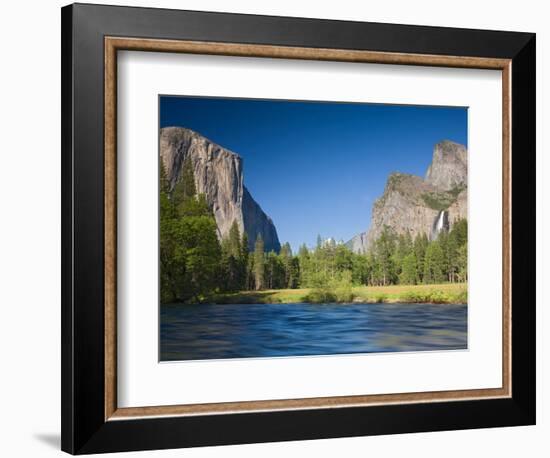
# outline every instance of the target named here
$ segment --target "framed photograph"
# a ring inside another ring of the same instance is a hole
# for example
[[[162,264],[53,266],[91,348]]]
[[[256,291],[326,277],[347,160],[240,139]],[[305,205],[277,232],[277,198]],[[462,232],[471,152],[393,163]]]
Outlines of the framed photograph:
[[[76,4],[62,10],[62,450],[77,454],[535,424],[535,34],[524,33]]]

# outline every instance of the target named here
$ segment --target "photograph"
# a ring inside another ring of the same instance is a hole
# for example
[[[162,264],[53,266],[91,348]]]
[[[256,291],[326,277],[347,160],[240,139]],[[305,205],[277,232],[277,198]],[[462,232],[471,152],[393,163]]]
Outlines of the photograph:
[[[6,21],[8,36],[17,37],[16,47],[6,38],[7,62],[14,62],[8,99],[7,158],[22,163],[6,167],[6,202],[13,207],[13,233],[5,236],[10,272],[21,271],[21,281],[7,281],[5,355],[20,365],[7,380],[7,421],[18,426],[4,446],[10,456],[42,456],[58,454],[145,453],[174,455],[180,447],[234,456],[324,456],[398,453],[427,458],[448,450],[450,435],[464,436],[450,452],[457,457],[478,452],[480,441],[491,442],[493,456],[537,455],[550,431],[537,417],[549,405],[540,395],[541,347],[541,261],[550,257],[538,239],[543,238],[541,147],[541,50],[550,46],[543,17],[524,4],[498,12],[477,2],[448,11],[435,2],[423,9],[406,2],[306,8],[293,1],[262,8],[250,1],[229,7],[214,4],[154,5],[141,0],[129,7],[116,0],[112,4],[80,3],[20,8],[22,21]],[[31,131],[39,146],[20,151]],[[39,121],[29,130],[29,106]],[[38,389],[28,387],[36,378],[40,370]],[[27,290],[41,293],[29,302]],[[37,83],[28,80],[40,68]]]
[[[160,362],[174,361],[456,350],[468,349],[468,108],[464,107],[400,105],[319,101],[275,100],[174,95],[159,95],[159,244]]]

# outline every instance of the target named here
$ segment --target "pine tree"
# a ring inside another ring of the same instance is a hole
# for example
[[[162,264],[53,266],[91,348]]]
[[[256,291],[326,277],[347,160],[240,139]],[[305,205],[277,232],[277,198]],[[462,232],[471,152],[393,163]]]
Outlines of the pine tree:
[[[441,231],[438,236],[437,239],[442,251],[442,269],[445,280],[449,281],[450,279],[451,266],[451,262],[449,250],[449,233],[445,231]]]
[[[163,302],[201,300],[216,289],[219,283],[219,268],[221,257],[221,248],[218,240],[216,222],[203,194],[197,196],[191,162],[188,157],[183,166],[182,174],[171,195],[169,195],[164,169],[161,165],[159,177],[160,197],[160,264],[161,298]]]
[[[399,280],[401,284],[406,284],[413,285],[417,283],[417,261],[414,252],[412,252],[403,258],[402,265],[402,269]]]
[[[352,280],[353,284],[360,285],[368,285],[370,282],[371,274],[372,270],[368,255],[358,254],[352,254]]]
[[[181,212],[181,206],[185,204],[189,199],[195,197],[197,193],[195,185],[193,167],[189,154],[184,160],[179,180],[176,183],[172,192],[172,200],[176,208]]]
[[[443,251],[439,242],[436,240],[431,242],[430,242],[427,248],[425,257],[424,276],[423,282],[427,284],[440,283],[445,280],[444,267],[444,256]]]
[[[288,287],[293,289],[298,288],[300,279],[300,266],[298,257],[295,256],[291,258],[289,278],[288,279]]]
[[[448,279],[451,283],[457,281],[458,265],[458,248],[457,239],[455,234],[451,231],[448,235],[446,243],[446,248],[445,252],[447,268]]]
[[[220,246],[217,235],[217,224],[212,216],[181,217],[177,222],[176,229],[176,256],[182,255],[185,262],[185,273],[184,282],[180,285],[179,298],[184,301],[192,299],[200,301],[217,287],[218,272],[221,254]]]
[[[254,290],[255,288],[255,277],[254,260],[254,256],[248,256],[248,262],[246,268],[246,278],[245,289],[248,290]]]
[[[466,253],[466,262],[467,260],[467,220],[461,219],[454,223],[450,232],[449,232],[447,244],[447,251],[446,255],[448,259],[449,269],[449,281],[465,281],[464,279],[467,273],[464,269],[467,269],[465,262],[464,254]]]
[[[242,284],[241,288],[249,289],[248,284],[249,255],[248,236],[245,230],[243,233],[241,243],[240,261],[242,272]]]
[[[468,253],[467,244],[464,244],[458,248],[457,253],[457,273],[458,281],[465,282],[468,280],[468,273],[467,269],[468,265]]]
[[[285,273],[283,264],[279,255],[276,254],[272,249],[265,258],[265,275],[264,280],[265,286],[269,289],[280,289],[286,287],[285,282]]]
[[[302,244],[299,249],[298,255],[299,269],[299,287],[306,287],[310,284],[311,270],[311,264],[310,253],[308,249],[305,244]]]
[[[335,272],[351,271],[353,267],[353,263],[352,258],[353,254],[350,249],[343,244],[340,244],[333,247],[332,252],[334,260],[334,266]]]
[[[394,282],[395,267],[393,260],[393,255],[395,248],[395,235],[389,226],[384,226],[381,235],[375,243],[375,256],[378,266],[379,271],[378,273],[381,284],[385,286]]]
[[[395,275],[400,276],[403,269],[403,262],[404,258],[412,252],[412,240],[410,234],[406,233],[407,234],[400,234],[397,240],[397,245],[393,257],[393,261],[396,269],[395,271]]]
[[[256,239],[253,260],[254,258],[254,273],[255,289],[260,290],[264,288],[264,272],[265,266],[264,243],[260,233],[258,234]]]
[[[222,250],[221,273],[220,284],[225,290],[232,291],[236,291],[245,288],[246,284],[246,274],[248,262],[248,240],[245,235],[241,238],[239,227],[237,221],[234,221],[230,228],[228,235],[222,241]]]
[[[236,259],[240,258],[242,252],[241,247],[241,237],[239,227],[236,219],[231,226],[228,234],[230,255]]]
[[[181,217],[192,217],[205,216],[209,217],[214,218],[213,214],[206,200],[206,196],[204,194],[200,194],[193,197],[188,197],[175,208],[176,216]]]
[[[292,256],[292,251],[289,243],[287,242],[282,245],[279,255],[284,271],[284,288],[291,288],[290,283],[291,285],[291,265],[293,257]]]
[[[241,259],[245,260],[248,258],[249,250],[249,240],[246,231],[243,231],[241,242]]]
[[[468,223],[466,219],[461,219],[456,221],[452,228],[451,232],[453,233],[456,240],[458,246],[461,246],[467,243],[468,235]]]
[[[425,233],[416,236],[414,241],[413,248],[415,255],[417,263],[417,277],[419,282],[423,281],[424,272],[425,268],[425,255],[428,243],[427,235]]]

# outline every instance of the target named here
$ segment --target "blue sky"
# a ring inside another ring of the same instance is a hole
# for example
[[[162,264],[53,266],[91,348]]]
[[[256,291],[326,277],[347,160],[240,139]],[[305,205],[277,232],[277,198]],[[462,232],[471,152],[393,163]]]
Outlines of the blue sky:
[[[318,235],[346,241],[356,234],[365,231],[370,224],[371,208],[375,200],[382,194],[387,177],[393,170],[423,176],[431,160],[434,144],[446,138],[467,145],[467,109],[463,107],[442,107],[314,102],[169,96],[160,96],[160,127],[179,126],[194,130],[220,145],[238,154],[243,158],[244,182],[254,198],[275,223],[281,243],[288,241],[295,252],[304,241],[308,246],[314,245]]]

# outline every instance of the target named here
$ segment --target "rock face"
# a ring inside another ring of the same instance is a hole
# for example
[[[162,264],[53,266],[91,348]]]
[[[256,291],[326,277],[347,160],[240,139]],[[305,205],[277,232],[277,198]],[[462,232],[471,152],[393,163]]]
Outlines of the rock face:
[[[461,185],[467,183],[467,153],[466,149],[463,145],[450,141],[445,140],[435,145],[434,149],[432,162],[426,173],[425,180],[428,183],[438,188],[445,190],[449,190]]]
[[[453,222],[460,219],[468,219],[468,209],[467,205],[468,197],[468,193],[467,188],[463,189],[458,195],[456,200],[448,209],[449,215],[449,219]]]
[[[255,201],[244,185],[243,178],[243,166],[242,159],[239,155],[216,144],[199,134],[189,129],[178,127],[168,127],[160,129],[160,157],[163,164],[170,191],[180,178],[185,158],[190,157],[194,173],[195,184],[197,192],[206,196],[206,200],[213,212],[217,225],[219,238],[223,238],[227,235],[234,221],[236,221],[241,232],[246,231],[249,241],[249,249],[253,249],[257,234],[263,238],[266,251],[274,250],[278,252],[281,249],[276,229],[272,221]]]
[[[367,232],[363,232],[356,235],[350,240],[345,245],[352,251],[356,253],[360,253],[362,254],[366,252],[368,244],[367,241]]]
[[[249,237],[249,248],[251,252],[254,248],[254,243],[256,239],[256,234],[261,234],[265,246],[265,250],[269,251],[273,250],[279,252],[281,247],[275,226],[271,219],[263,211],[259,205],[252,197],[247,188],[243,186],[242,210],[244,229]]]
[[[431,239],[435,239],[441,230],[448,230],[457,219],[467,218],[467,152],[465,146],[449,141],[444,141],[435,145],[432,162],[428,168],[425,180],[418,176],[401,173],[392,173],[388,178],[383,194],[373,205],[370,227],[368,231],[357,235],[347,242],[347,246],[356,253],[367,253],[381,234],[384,226],[389,226],[398,234],[410,234],[413,238],[424,233]]]

